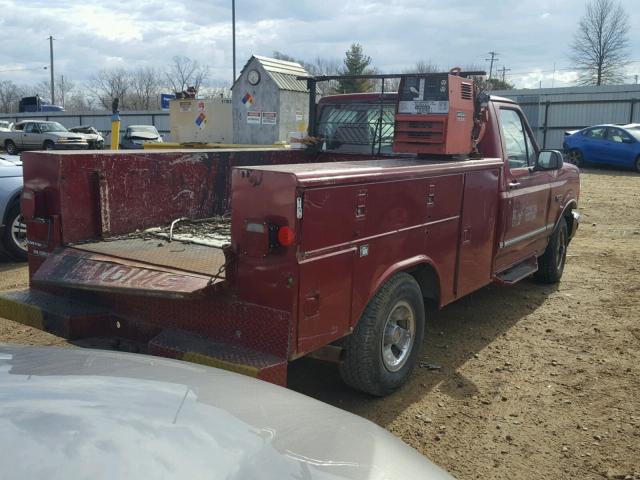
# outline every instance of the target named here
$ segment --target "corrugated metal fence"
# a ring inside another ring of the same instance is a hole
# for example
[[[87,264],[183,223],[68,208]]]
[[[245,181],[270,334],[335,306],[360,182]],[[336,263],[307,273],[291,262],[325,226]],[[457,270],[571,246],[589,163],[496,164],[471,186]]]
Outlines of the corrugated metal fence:
[[[544,89],[505,90],[492,92],[493,94],[513,99],[520,104],[535,134],[539,145],[544,148],[561,149],[565,130],[577,130],[591,125],[607,123],[617,124],[640,123],[640,85],[617,85],[615,86],[554,88]]]
[[[0,120],[8,120],[14,122],[29,119],[34,119],[56,121],[68,128],[83,125],[89,125],[94,127],[98,130],[103,133],[107,142],[111,131],[111,113],[101,111],[99,112],[60,112],[0,114]],[[165,141],[171,141],[170,134],[170,121],[168,111],[158,110],[153,111],[130,111],[120,112],[121,122],[121,136],[129,125],[154,125],[164,137]]]

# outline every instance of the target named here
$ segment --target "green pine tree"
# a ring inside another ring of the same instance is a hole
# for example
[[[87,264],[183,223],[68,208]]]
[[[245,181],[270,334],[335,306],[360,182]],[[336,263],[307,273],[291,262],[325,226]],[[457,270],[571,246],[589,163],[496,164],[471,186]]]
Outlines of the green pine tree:
[[[374,69],[370,67],[372,61],[371,57],[364,54],[362,45],[358,43],[353,43],[350,48],[345,54],[344,65],[340,71],[340,75],[368,75],[374,73]],[[339,81],[335,89],[335,93],[350,93],[367,92],[373,90],[373,82],[366,79],[345,79]]]

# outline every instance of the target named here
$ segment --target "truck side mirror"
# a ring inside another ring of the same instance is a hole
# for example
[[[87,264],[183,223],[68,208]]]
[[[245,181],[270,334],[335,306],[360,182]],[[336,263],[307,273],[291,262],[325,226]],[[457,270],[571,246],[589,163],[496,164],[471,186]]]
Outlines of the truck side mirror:
[[[554,150],[541,150],[538,155],[534,166],[532,171],[546,171],[557,170],[561,168],[563,164],[563,160],[561,152]]]

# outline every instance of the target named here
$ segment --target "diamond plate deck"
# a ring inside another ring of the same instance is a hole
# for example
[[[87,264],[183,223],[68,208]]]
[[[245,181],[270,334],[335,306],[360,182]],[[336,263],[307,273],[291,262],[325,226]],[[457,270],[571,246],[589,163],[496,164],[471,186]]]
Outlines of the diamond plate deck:
[[[221,343],[180,330],[165,330],[158,335],[149,342],[149,352],[156,355],[180,359],[191,362],[220,368],[286,386],[287,360],[270,354],[227,343]]]
[[[102,326],[108,322],[109,314],[106,309],[61,297],[32,289],[4,292],[0,296],[0,316],[69,339],[74,339],[96,334],[102,332]]]
[[[134,238],[130,239],[122,239],[75,245],[73,248],[89,252],[180,270],[212,276],[218,274],[225,263],[225,257],[222,249],[213,247],[175,241],[171,242],[157,238],[151,239]]]

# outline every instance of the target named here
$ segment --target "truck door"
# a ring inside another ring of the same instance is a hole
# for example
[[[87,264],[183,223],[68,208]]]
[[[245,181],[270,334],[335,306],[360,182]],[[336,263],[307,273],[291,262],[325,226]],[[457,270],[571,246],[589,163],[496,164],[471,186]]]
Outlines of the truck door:
[[[505,170],[506,190],[501,194],[503,231],[496,259],[496,271],[498,272],[529,258],[545,245],[547,236],[553,227],[553,223],[549,224],[548,215],[551,182],[553,181],[553,172],[539,171],[531,171],[529,167],[534,165],[537,154],[531,135],[518,109],[506,105],[498,108],[498,117],[501,133],[503,156],[506,160]]]
[[[21,137],[23,147],[28,147],[30,148],[39,146],[42,144],[38,141],[41,135],[39,125],[34,122],[28,122],[25,127],[23,133]]]
[[[633,165],[636,156],[636,152],[634,146],[635,140],[626,132],[618,128],[610,127],[607,130],[605,146],[603,153],[603,159],[614,165],[629,166]]]

